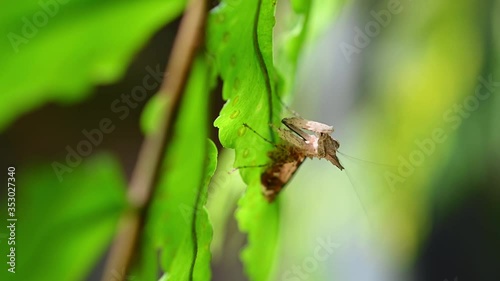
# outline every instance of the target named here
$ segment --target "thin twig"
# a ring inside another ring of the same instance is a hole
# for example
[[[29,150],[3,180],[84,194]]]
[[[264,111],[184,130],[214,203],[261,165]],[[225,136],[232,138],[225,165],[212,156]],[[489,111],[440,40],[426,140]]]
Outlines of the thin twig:
[[[194,57],[203,40],[203,31],[207,9],[205,0],[191,0],[181,22],[160,90],[159,95],[169,95],[169,108],[165,111],[159,127],[155,132],[147,136],[142,144],[137,163],[133,173],[128,192],[128,198],[134,209],[124,214],[120,221],[119,229],[106,264],[102,281],[119,280],[125,280],[131,268],[133,258],[137,256],[139,248],[139,243],[145,220],[151,200],[151,195],[157,182],[159,172],[164,158],[165,148],[171,137],[171,129],[176,119],[177,112]]]

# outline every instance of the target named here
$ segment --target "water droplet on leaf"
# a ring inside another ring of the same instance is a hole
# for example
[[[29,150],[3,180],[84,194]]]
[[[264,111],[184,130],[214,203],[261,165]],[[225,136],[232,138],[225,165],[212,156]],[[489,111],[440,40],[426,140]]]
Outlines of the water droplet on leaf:
[[[246,131],[246,127],[242,126],[241,126],[239,130],[238,128],[238,134],[239,136],[243,136],[244,135]]]
[[[242,154],[243,157],[246,158],[249,156],[249,150],[248,149],[244,149],[243,153]]]
[[[239,116],[240,112],[240,110],[235,110],[235,112],[234,110],[230,116],[231,119],[234,119]]]
[[[239,101],[239,95],[235,96],[232,103],[233,105],[237,105],[237,104]]]

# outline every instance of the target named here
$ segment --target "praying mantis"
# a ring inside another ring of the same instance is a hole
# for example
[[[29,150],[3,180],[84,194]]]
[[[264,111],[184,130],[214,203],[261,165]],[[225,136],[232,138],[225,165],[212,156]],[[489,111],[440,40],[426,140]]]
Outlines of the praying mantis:
[[[269,203],[273,202],[279,193],[291,179],[297,170],[306,158],[316,158],[320,159],[325,158],[341,170],[344,169],[336,154],[340,145],[338,141],[332,138],[331,135],[334,131],[333,127],[319,122],[307,120],[298,116],[282,119],[282,123],[286,128],[274,128],[282,140],[279,144],[275,144],[263,137],[245,123],[243,125],[265,140],[275,146],[275,149],[269,152],[270,163],[266,165],[266,169],[261,175],[261,182],[263,189],[263,195]]]

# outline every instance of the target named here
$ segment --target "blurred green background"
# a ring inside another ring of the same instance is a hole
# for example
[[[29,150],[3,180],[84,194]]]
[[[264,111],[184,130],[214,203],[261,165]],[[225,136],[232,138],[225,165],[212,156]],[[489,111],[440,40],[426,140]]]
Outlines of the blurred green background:
[[[500,147],[500,102],[497,96],[500,89],[500,1],[489,0],[479,1],[342,1],[314,1],[308,37],[300,58],[290,106],[305,118],[334,125],[333,137],[340,141],[340,158],[346,169],[342,173],[325,160],[307,160],[282,194],[280,243],[272,280],[500,280]],[[148,67],[164,69],[178,26],[179,9],[159,1],[120,7],[115,1],[94,2],[74,0],[48,21],[32,38],[15,53],[8,32],[20,32],[24,17],[38,12],[35,1],[4,3],[0,31],[4,35],[0,50],[1,84],[4,89],[0,95],[0,145],[2,169],[15,165],[19,198],[27,198],[16,206],[20,217],[18,239],[31,242],[18,245],[29,268],[17,268],[33,280],[45,280],[44,272],[62,270],[53,266],[59,264],[70,272],[65,280],[99,280],[108,244],[114,231],[103,220],[114,220],[124,207],[120,192],[133,169],[143,136],[140,129],[140,114],[148,99],[157,91],[155,87],[122,121],[109,105],[142,82]],[[246,280],[238,256],[246,238],[238,230],[234,217],[237,201],[245,189],[237,172],[229,174],[234,158],[231,151],[222,150],[218,170],[210,185],[208,210],[214,228],[212,280]],[[96,128],[102,118],[111,118],[115,127],[83,162],[84,167],[66,175],[71,179],[60,183],[51,166],[54,161],[63,162],[67,154],[66,146],[74,146],[83,139],[82,131]],[[81,235],[96,249],[88,249],[93,260],[78,261],[71,250],[82,251],[87,245],[66,245],[56,236],[46,237],[44,233],[60,228],[59,235]],[[80,218],[97,221],[92,229],[80,229],[65,220],[64,213],[79,212],[78,203],[93,202],[97,213],[81,213]],[[277,1],[276,43],[289,18],[290,7],[287,1]],[[218,87],[212,96],[211,120],[215,119],[223,104]],[[76,186],[95,190],[94,196],[85,197],[69,192],[68,198],[56,198]],[[55,216],[22,212],[37,208],[49,214],[62,214]],[[6,231],[0,232],[3,262]],[[50,260],[59,253],[68,257],[65,261]],[[105,192],[117,200],[98,200]],[[218,145],[216,128],[211,128],[211,137]],[[2,209],[8,192],[2,189]],[[71,266],[78,262],[87,263],[73,270]],[[148,17],[133,15],[141,12],[152,16]],[[97,28],[100,37],[92,36]],[[65,203],[51,206],[52,201]]]

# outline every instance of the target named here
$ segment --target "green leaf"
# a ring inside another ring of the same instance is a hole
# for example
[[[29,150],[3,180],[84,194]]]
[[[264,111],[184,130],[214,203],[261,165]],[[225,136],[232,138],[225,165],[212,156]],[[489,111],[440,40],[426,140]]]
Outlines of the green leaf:
[[[244,192],[246,187],[239,174],[235,173],[227,173],[231,171],[234,160],[234,150],[224,149],[219,153],[218,162],[215,174],[212,178],[209,188],[210,195],[207,204],[207,208],[214,233],[214,237],[211,243],[211,250],[213,257],[212,263],[216,266],[221,263],[224,258],[222,257],[225,253],[224,249],[231,235],[227,228],[234,215],[234,209],[238,201]]]
[[[210,244],[212,237],[212,230],[205,207],[207,196],[208,184],[215,170],[217,157],[217,151],[213,142],[207,142],[208,130],[208,114],[209,94],[211,82],[209,70],[203,57],[199,56],[195,61],[186,88],[173,133],[173,138],[167,150],[164,168],[151,208],[150,216],[147,225],[148,237],[152,240],[151,244],[156,248],[161,250],[161,262],[162,268],[171,280],[210,280]],[[150,112],[146,118],[152,118],[144,124],[152,122],[157,118]],[[151,270],[143,268],[144,272]]]
[[[168,109],[170,100],[169,101],[170,96],[166,95],[159,95],[159,94],[152,97],[148,102],[145,107],[141,116],[141,128],[144,134],[148,135],[154,132],[155,128],[157,128],[161,123],[161,119],[163,116],[161,113]]]
[[[217,150],[213,142],[209,140],[207,148],[208,159],[205,159],[206,165],[204,172],[203,182],[199,183],[199,189],[196,200],[192,206],[184,205],[186,203],[180,202],[178,206],[178,211],[183,215],[184,221],[189,230],[184,234],[184,238],[180,245],[180,248],[175,250],[175,256],[172,261],[168,275],[173,277],[173,280],[211,280],[210,264],[211,260],[210,244],[212,239],[213,233],[212,229],[205,206],[207,199],[208,184],[215,171],[217,156]],[[164,252],[167,262],[170,258],[170,253]],[[170,225],[174,230],[180,226]],[[169,231],[169,237],[174,231]]]
[[[267,152],[273,147],[257,135],[243,127],[244,122],[271,141],[276,139],[269,123],[279,124],[280,120],[281,106],[275,93],[277,77],[272,61],[272,31],[274,20],[275,1],[262,0],[264,1],[223,1],[211,14],[209,19],[208,42],[209,50],[215,58],[218,69],[223,80],[223,97],[227,101],[215,123],[219,130],[219,138],[224,147],[235,149],[235,167],[268,164]],[[240,201],[237,217],[241,230],[248,233],[248,245],[242,255],[248,277],[252,280],[269,280],[272,270],[278,242],[279,219],[279,201],[272,204],[267,203],[261,193],[261,185],[260,180],[261,168],[240,169],[243,180],[248,184],[247,192]]]
[[[6,35],[0,42],[0,60],[4,70],[0,74],[0,83],[3,89],[0,95],[0,131],[21,114],[50,101],[69,103],[81,100],[88,95],[95,84],[110,83],[121,77],[134,54],[158,28],[178,16],[184,7],[186,0],[107,1],[59,0],[26,0],[13,3],[4,2],[3,7],[4,12],[0,20],[0,33]]]
[[[321,16],[322,21],[314,20],[310,23],[310,14],[321,9],[320,5],[313,5],[311,1],[297,0],[291,2],[295,13],[292,17],[292,23],[284,33],[276,54],[273,54],[273,34],[275,2],[271,0],[251,1],[224,1],[211,13],[208,30],[208,48],[215,59],[218,70],[224,82],[223,89],[223,97],[227,102],[214,124],[219,128],[219,139],[224,147],[235,149],[235,167],[256,166],[268,163],[267,153],[272,147],[266,140],[242,126],[244,122],[273,143],[278,141],[269,124],[280,124],[282,107],[278,97],[288,95],[292,92],[298,59],[303,48],[312,32],[320,30],[325,24],[325,16]],[[240,201],[237,217],[241,230],[247,232],[249,244],[242,255],[247,274],[251,280],[272,280],[271,274],[279,241],[279,201],[269,205],[261,194],[260,176],[263,169],[249,168],[240,170],[243,179],[248,185],[247,192]],[[273,57],[277,58],[279,72],[284,75],[282,79],[273,66]],[[329,1],[329,6],[337,5],[337,1]]]
[[[308,33],[308,29],[309,17],[312,4],[311,1],[297,0],[290,1],[294,10],[286,14],[288,18],[286,19],[288,23],[287,29],[284,30],[282,34],[277,34],[276,61],[277,61],[276,66],[284,79],[280,80],[280,88],[283,92],[288,93],[291,91],[294,85],[296,71],[298,60],[300,55]]]
[[[60,182],[49,164],[27,170],[21,169],[16,170],[16,207],[18,220],[16,224],[16,273],[4,280],[81,280],[95,264],[106,248],[112,238],[119,217],[126,207],[125,186],[119,164],[111,157],[103,155],[87,159],[81,166],[75,167],[72,173],[65,176],[64,180]],[[2,274],[6,272],[5,267]]]

